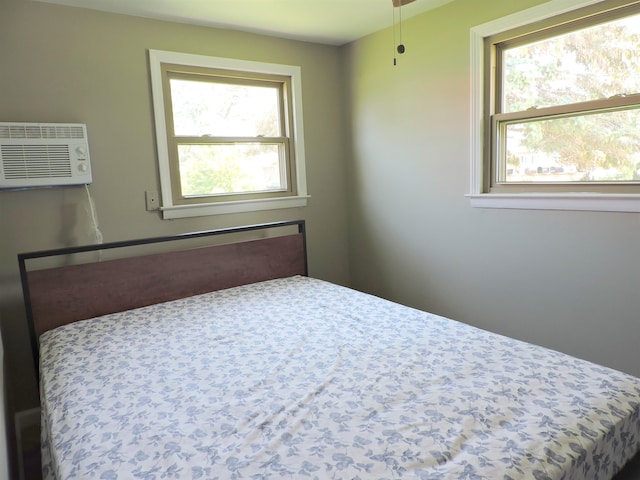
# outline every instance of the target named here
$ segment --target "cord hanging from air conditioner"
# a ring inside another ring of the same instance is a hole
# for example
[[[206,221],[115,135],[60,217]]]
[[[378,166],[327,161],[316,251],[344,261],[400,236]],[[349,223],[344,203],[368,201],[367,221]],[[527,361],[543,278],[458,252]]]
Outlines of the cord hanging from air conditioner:
[[[89,188],[88,184],[84,184],[89,206],[89,213],[91,222],[90,229],[95,241],[98,245],[103,243],[103,236],[99,228],[98,224],[96,211],[93,199],[91,194]]]

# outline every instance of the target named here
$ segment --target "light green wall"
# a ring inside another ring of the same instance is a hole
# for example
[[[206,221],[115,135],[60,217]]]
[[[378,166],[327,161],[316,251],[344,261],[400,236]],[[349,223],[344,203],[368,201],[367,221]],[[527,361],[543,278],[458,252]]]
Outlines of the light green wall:
[[[640,218],[637,214],[549,211],[472,209],[464,196],[468,192],[470,174],[470,111],[469,28],[544,2],[540,1],[458,0],[403,23],[403,38],[407,51],[393,68],[391,30],[383,31],[351,44],[345,53],[345,78],[348,83],[351,140],[350,183],[350,254],[352,286],[485,328],[640,375],[640,253]]]
[[[94,181],[91,188],[104,241],[110,241],[279,220],[302,218],[307,219],[310,274],[339,283],[348,283],[346,189],[341,102],[340,49],[249,34],[103,13],[24,0],[1,0],[0,13],[0,121],[55,122],[78,122],[87,124]],[[150,48],[301,66],[308,189],[311,196],[307,208],[268,211],[255,214],[226,215],[163,221],[157,212],[145,212],[145,190],[159,190],[147,54]],[[92,242],[87,198],[82,188],[0,192],[0,308],[12,397],[17,410],[37,404],[34,370],[31,363],[19,283],[16,253]]]

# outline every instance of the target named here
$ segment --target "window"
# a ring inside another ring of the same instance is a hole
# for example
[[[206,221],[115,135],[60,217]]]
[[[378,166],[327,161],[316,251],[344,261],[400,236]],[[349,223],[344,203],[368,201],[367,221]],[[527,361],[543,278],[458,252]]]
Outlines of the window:
[[[302,206],[306,205],[306,190],[299,67],[150,50],[150,62],[162,196],[163,218],[172,218]]]
[[[566,12],[566,2],[556,1],[472,30],[472,68],[476,69],[474,91],[474,144],[472,172],[472,205],[523,208],[544,208],[640,211],[640,95],[640,53],[636,47],[640,42],[640,1],[585,2]]]

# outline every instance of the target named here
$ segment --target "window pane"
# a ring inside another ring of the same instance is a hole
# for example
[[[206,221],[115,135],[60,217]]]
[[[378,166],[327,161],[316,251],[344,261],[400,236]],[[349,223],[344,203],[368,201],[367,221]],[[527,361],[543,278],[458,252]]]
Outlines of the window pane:
[[[184,197],[228,194],[233,193],[252,193],[264,191],[284,190],[287,188],[285,176],[281,174],[280,163],[280,144],[225,144],[223,145],[178,145],[179,164],[182,193]]]
[[[254,137],[258,136],[273,137],[282,136],[279,115],[279,87],[270,87],[174,79],[170,80],[175,136],[233,136]]]
[[[623,182],[640,181],[640,133],[637,128],[640,123],[640,109],[542,120],[510,124],[506,126],[506,151],[507,165],[503,177],[505,182]]]
[[[640,14],[591,27],[530,44],[503,50],[503,112],[523,111],[531,107],[545,107],[606,98],[614,95],[640,93],[640,47]]]

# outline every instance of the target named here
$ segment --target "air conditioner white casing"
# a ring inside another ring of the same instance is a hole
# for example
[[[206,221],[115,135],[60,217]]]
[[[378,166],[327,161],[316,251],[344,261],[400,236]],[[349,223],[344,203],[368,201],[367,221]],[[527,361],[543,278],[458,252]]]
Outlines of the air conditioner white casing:
[[[86,124],[48,123],[24,123],[0,122],[0,189],[13,189],[90,184],[92,179]]]

